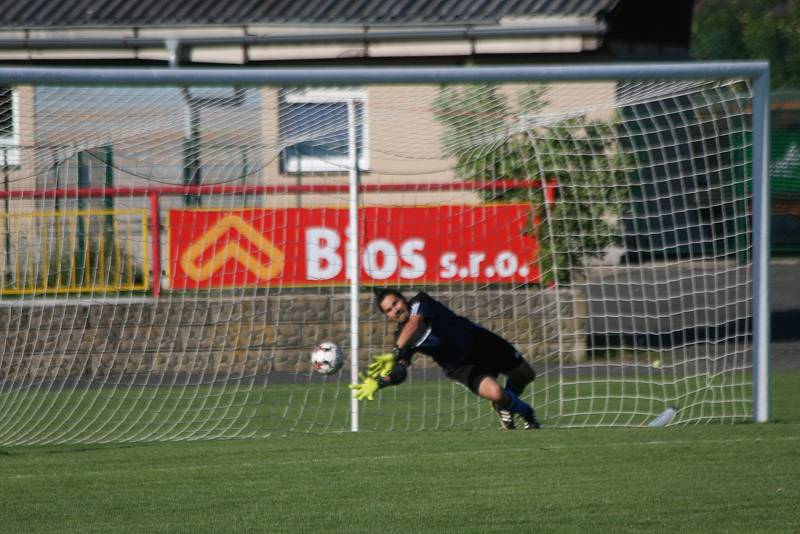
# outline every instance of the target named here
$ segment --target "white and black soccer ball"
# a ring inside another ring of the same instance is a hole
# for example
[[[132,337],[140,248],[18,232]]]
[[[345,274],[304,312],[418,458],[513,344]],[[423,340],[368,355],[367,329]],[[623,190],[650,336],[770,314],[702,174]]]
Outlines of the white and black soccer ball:
[[[338,371],[343,365],[344,361],[344,357],[340,348],[334,343],[325,341],[319,344],[315,347],[311,355],[312,366],[314,370],[324,375],[329,375]]]

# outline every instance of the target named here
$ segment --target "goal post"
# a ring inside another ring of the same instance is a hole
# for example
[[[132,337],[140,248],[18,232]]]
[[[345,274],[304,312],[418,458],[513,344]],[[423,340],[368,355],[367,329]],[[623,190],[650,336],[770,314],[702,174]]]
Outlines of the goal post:
[[[0,123],[16,142],[3,148],[2,285],[0,304],[6,341],[0,352],[0,445],[207,439],[264,436],[277,433],[494,427],[493,411],[450,382],[423,356],[417,356],[407,384],[379,391],[376,401],[358,403],[347,388],[374,355],[390,350],[393,333],[371,301],[373,287],[397,287],[409,296],[420,289],[514,342],[540,375],[524,395],[548,426],[645,426],[669,407],[677,410],[671,424],[769,419],[769,200],[768,187],[769,65],[758,62],[440,68],[142,69],[0,68],[0,96],[13,93],[12,117]],[[323,377],[310,370],[309,354],[316,343],[333,340],[350,356],[340,374]]]
[[[753,119],[753,221],[754,256],[753,261],[754,295],[753,342],[754,350],[753,363],[754,369],[753,390],[753,417],[756,422],[767,422],[770,416],[769,385],[770,302],[769,293],[770,224],[769,168],[769,102],[770,96],[769,65],[760,66],[760,73],[754,76]]]

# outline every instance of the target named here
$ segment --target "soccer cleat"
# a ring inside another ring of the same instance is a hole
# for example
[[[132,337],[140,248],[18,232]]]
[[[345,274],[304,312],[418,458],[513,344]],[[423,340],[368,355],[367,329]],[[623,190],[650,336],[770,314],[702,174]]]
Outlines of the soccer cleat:
[[[494,409],[497,413],[499,417],[502,430],[512,430],[516,428],[514,421],[512,412],[504,409],[500,409],[497,404],[493,402],[492,405]]]
[[[526,413],[522,414],[523,422],[523,428],[527,430],[536,429],[540,429],[541,425],[536,418],[534,410],[531,407]]]

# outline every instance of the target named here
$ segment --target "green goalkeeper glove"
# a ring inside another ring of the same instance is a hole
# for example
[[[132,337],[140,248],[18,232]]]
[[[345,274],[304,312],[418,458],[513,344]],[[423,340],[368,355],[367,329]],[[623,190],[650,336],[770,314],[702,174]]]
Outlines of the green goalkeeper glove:
[[[363,383],[350,384],[349,387],[353,392],[353,396],[360,401],[365,399],[370,400],[374,400],[374,394],[379,388],[378,381],[374,378],[364,375],[360,372],[359,376]]]
[[[386,376],[391,372],[395,364],[395,359],[392,353],[380,355],[373,357],[371,362],[368,367],[367,377],[378,378]]]

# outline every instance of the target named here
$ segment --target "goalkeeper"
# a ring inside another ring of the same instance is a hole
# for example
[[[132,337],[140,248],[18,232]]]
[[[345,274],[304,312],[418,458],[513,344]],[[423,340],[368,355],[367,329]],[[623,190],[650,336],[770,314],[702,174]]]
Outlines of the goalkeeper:
[[[457,314],[422,291],[408,301],[399,291],[392,289],[375,290],[377,306],[388,320],[397,324],[393,354],[375,357],[361,383],[350,386],[359,400],[366,399],[373,400],[375,391],[405,381],[413,354],[420,352],[433,358],[448,377],[460,383],[479,396],[491,401],[504,429],[515,429],[514,415],[519,415],[525,429],[536,429],[540,427],[532,407],[520,399],[521,392],[536,378],[533,369],[516,349],[509,342],[479,325]],[[497,380],[500,373],[507,377],[505,387],[501,387]]]

